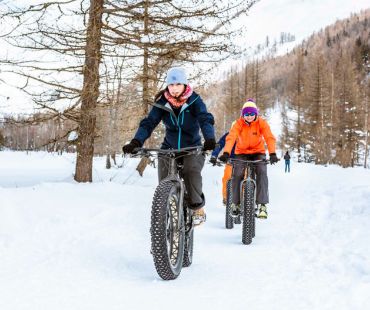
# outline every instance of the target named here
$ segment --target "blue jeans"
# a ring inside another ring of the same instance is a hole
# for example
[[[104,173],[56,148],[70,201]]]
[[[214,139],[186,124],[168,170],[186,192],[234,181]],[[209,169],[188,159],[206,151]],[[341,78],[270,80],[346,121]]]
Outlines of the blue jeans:
[[[290,160],[285,160],[285,172],[287,172],[287,169],[289,173],[290,171]]]

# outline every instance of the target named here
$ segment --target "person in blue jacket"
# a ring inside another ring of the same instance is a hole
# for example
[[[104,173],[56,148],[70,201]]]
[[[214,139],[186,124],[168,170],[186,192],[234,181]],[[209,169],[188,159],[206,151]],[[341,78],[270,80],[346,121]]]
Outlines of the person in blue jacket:
[[[226,205],[227,195],[227,183],[230,178],[231,178],[232,174],[232,165],[227,163],[226,163],[222,180],[222,187],[223,205]],[[211,155],[210,162],[211,163],[215,166],[217,162],[217,158],[219,154],[224,147],[226,142],[226,138],[229,133],[230,132],[226,132],[219,140],[216,145],[216,146]],[[235,144],[231,152],[230,158],[234,158],[235,156],[234,152],[235,150]],[[235,122],[235,120],[232,124],[232,126]]]
[[[166,81],[167,87],[156,95],[154,104],[148,116],[141,121],[138,129],[134,137],[129,144],[123,146],[123,153],[133,153],[135,148],[141,147],[150,136],[158,124],[162,121],[165,126],[165,136],[160,149],[177,149],[194,146],[202,146],[200,132],[202,132],[204,140],[203,150],[214,150],[216,143],[214,129],[214,118],[212,114],[208,112],[206,107],[201,97],[190,86],[184,69],[180,67],[173,67],[167,73]],[[188,198],[193,214],[193,222],[198,225],[205,221],[206,216],[204,211],[205,199],[202,189],[202,180],[201,171],[204,165],[205,156],[202,154],[183,157],[183,165],[184,179],[188,193]],[[158,163],[158,177],[160,181],[168,175],[168,164],[166,158],[161,158]]]

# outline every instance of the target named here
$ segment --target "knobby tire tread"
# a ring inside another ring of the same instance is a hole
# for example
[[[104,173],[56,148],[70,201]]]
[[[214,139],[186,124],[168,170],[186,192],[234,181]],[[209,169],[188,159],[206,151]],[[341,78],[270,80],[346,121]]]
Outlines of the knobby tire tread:
[[[176,186],[172,181],[166,181],[160,183],[157,187],[153,199],[151,217],[151,245],[154,264],[157,272],[160,277],[165,280],[171,280],[175,279],[179,276],[182,267],[184,246],[179,246],[179,249],[176,268],[172,267],[169,256],[169,250],[167,246],[167,237],[166,220],[169,197]],[[179,237],[184,243],[184,230],[183,230]]]
[[[230,215],[231,213],[232,195],[232,190],[231,185],[232,183],[230,178],[227,182],[227,192],[225,216],[225,225],[226,229],[233,229],[234,225],[234,220],[232,216]]]
[[[252,238],[253,238],[255,234],[254,232],[255,228],[255,223],[254,200],[254,186],[253,182],[249,181],[245,182],[243,205],[243,215],[242,238],[242,243],[247,245],[252,243]]]

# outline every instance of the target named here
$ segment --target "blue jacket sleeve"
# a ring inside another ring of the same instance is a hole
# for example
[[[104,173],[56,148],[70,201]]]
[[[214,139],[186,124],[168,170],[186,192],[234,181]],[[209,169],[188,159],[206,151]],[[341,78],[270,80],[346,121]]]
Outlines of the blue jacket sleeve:
[[[224,147],[225,146],[226,138],[227,134],[228,136],[228,132],[226,133],[221,137],[217,143],[218,145],[213,151],[211,155],[213,157],[218,157],[219,154]]]
[[[199,123],[204,139],[215,139],[214,126],[214,118],[212,114],[208,112],[206,107],[203,101],[200,96],[199,96],[195,103],[195,114],[199,122]]]
[[[148,116],[142,120],[141,121],[138,129],[135,135],[134,139],[136,139],[142,143],[143,145],[147,138],[149,138],[152,132],[162,119],[163,111],[162,109],[155,107],[153,107],[150,112]]]

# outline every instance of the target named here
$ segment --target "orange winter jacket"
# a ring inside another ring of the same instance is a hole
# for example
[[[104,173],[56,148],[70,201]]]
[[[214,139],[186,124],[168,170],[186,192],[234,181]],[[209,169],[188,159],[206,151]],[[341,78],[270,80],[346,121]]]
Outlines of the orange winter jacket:
[[[258,153],[265,154],[265,147],[264,142],[266,142],[269,154],[276,152],[275,149],[276,140],[267,122],[259,116],[256,120],[249,124],[245,122],[241,116],[232,127],[226,139],[226,143],[224,148],[224,152],[231,153],[232,148],[235,142],[236,142],[235,154],[251,154]]]

